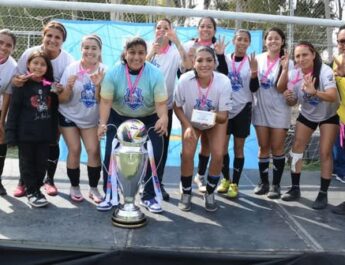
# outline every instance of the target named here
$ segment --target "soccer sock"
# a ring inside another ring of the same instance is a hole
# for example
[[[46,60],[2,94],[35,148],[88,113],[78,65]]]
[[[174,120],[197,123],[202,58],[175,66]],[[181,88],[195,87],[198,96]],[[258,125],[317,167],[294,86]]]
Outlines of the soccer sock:
[[[244,158],[239,158],[235,157],[233,164],[233,178],[232,182],[236,184],[237,186],[239,183],[239,182],[244,165]]]
[[[327,193],[329,185],[330,185],[331,179],[326,179],[322,177],[321,178],[320,187],[320,191],[325,192],[323,193]]]
[[[301,173],[292,173],[291,171],[291,176],[292,186],[298,188],[299,188],[300,183],[300,179]]]
[[[223,158],[223,163],[222,172],[224,179],[228,180],[230,179],[229,172],[229,159],[230,161],[229,155],[230,154],[226,153]]]
[[[280,185],[281,180],[285,165],[285,155],[280,155],[282,156],[273,156],[273,185]]]
[[[206,190],[208,194],[212,194],[216,188],[219,180],[220,178],[220,176],[212,176],[208,175],[207,177],[207,181]]]
[[[89,181],[89,186],[92,187],[97,187],[99,180],[100,180],[101,166],[94,167],[88,166],[87,165],[87,169]]]
[[[74,187],[79,186],[80,178],[80,168],[77,168],[73,169],[67,168],[67,173],[68,177],[70,180],[72,186]]]
[[[60,153],[59,145],[50,145],[49,148],[49,153],[47,169],[47,177],[46,182],[50,184],[54,184],[54,177],[56,170],[59,157]]]
[[[209,159],[209,156],[205,156],[201,154],[199,154],[198,170],[198,174],[201,175],[205,175],[205,174],[207,167]]]
[[[265,184],[269,184],[268,176],[269,168],[269,157],[264,157],[266,158],[259,158],[259,164],[258,162],[259,167],[260,177],[262,183]]]
[[[182,176],[181,174],[181,178],[182,190],[183,194],[191,194],[192,190],[192,176]]]

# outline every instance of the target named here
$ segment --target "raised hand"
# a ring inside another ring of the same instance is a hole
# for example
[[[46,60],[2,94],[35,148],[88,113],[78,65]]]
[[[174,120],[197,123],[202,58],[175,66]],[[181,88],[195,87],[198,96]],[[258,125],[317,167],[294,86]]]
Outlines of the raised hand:
[[[76,80],[77,80],[78,76],[76,75],[72,75],[70,76],[69,76],[67,81],[66,88],[70,90],[73,90],[74,85]]]
[[[289,54],[287,50],[285,50],[285,52],[284,56],[281,57],[280,62],[281,65],[283,70],[288,70],[289,64]]]
[[[341,56],[341,63],[338,58],[340,57],[335,57],[334,58],[334,62],[336,65],[336,67],[334,71],[335,75],[338,76],[345,77],[345,54],[341,54],[340,56]]]
[[[214,49],[216,53],[216,54],[220,55],[225,53],[225,50],[229,43],[230,42],[225,43],[225,37],[218,36],[218,40],[214,45]]]
[[[253,54],[252,52],[248,58],[251,72],[253,73],[257,73],[258,69],[258,64],[255,53],[254,51]]]
[[[100,69],[100,67],[97,72],[97,73],[91,75],[90,78],[93,83],[95,86],[99,86],[102,81],[104,77],[104,69]]]
[[[310,74],[308,74],[304,76],[304,82],[302,88],[302,90],[306,93],[310,95],[315,95],[317,91],[316,92],[315,85],[315,81],[316,79]]]

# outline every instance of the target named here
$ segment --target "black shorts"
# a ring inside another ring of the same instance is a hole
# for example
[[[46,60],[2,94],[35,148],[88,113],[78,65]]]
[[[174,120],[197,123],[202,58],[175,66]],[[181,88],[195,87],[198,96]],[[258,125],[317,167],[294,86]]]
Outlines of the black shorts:
[[[339,123],[339,117],[337,114],[331,117],[326,120],[319,122],[313,122],[309,120],[301,114],[298,115],[297,121],[301,122],[303,124],[313,130],[316,130],[317,127],[323,124],[334,124],[338,125]]]
[[[77,125],[72,121],[68,119],[60,113],[58,113],[58,118],[59,126],[62,127],[77,127]]]
[[[252,103],[248,102],[245,106],[241,111],[241,112],[237,114],[234,118],[230,119],[229,118],[227,129],[227,135],[231,135],[231,134],[235,137],[241,138],[245,138],[249,136],[250,134],[251,117],[252,109]]]

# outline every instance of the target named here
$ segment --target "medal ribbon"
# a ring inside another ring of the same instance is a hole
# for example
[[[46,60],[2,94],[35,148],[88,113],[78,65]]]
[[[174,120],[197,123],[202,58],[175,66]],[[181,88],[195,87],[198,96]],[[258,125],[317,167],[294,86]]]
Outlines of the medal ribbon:
[[[235,61],[235,57],[233,54],[232,63],[232,71],[234,75],[234,76],[238,76],[236,75],[241,73],[240,72],[244,64],[247,59],[247,55],[242,59],[237,69],[236,68]]]
[[[144,68],[144,65],[141,69],[139,73],[134,82],[134,84],[132,84],[130,77],[128,65],[126,64],[125,68],[125,72],[129,89],[130,91],[130,100],[132,103],[133,97],[133,93],[134,93],[136,89],[143,72]]]
[[[152,174],[152,180],[156,197],[155,197],[157,201],[159,204],[161,203],[163,198],[160,186],[160,183],[158,178],[157,171],[155,163],[154,156],[153,148],[151,140],[148,140],[147,143],[147,148]]]
[[[267,55],[267,69],[263,76],[262,76],[261,80],[267,80],[273,68],[278,61],[279,60],[279,56],[277,56],[274,60],[270,60]]]

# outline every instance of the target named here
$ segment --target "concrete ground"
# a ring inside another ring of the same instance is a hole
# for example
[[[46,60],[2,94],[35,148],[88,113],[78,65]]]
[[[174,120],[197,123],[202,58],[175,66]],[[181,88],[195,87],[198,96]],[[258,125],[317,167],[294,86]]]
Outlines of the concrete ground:
[[[198,253],[199,252],[217,253],[227,255],[281,256],[306,252],[319,252],[328,251],[345,254],[345,216],[338,216],[331,213],[331,208],[345,200],[345,185],[333,179],[329,192],[329,205],[325,210],[316,211],[310,207],[317,194],[319,186],[319,172],[314,171],[302,172],[302,197],[300,201],[287,203],[280,200],[270,200],[263,196],[254,196],[253,189],[258,180],[258,172],[254,170],[244,170],[240,184],[240,197],[236,200],[230,200],[222,196],[216,195],[220,208],[216,213],[206,212],[203,206],[202,195],[194,189],[192,201],[193,205],[191,212],[183,212],[178,209],[179,193],[178,188],[179,168],[166,168],[164,183],[171,196],[170,202],[163,202],[164,214],[154,214],[142,209],[148,218],[148,225],[139,229],[125,229],[113,227],[111,223],[111,212],[98,212],[93,202],[87,197],[88,185],[85,166],[81,167],[82,176],[81,187],[86,200],[81,203],[73,203],[69,198],[69,182],[66,176],[66,164],[60,161],[56,176],[56,184],[59,189],[58,196],[48,198],[50,205],[43,209],[30,209],[26,198],[16,198],[11,195],[19,177],[18,160],[7,158],[3,175],[3,182],[9,194],[8,196],[0,197],[0,245],[22,247],[90,251],[102,251],[128,249],[143,249]],[[282,184],[283,192],[287,189],[290,182],[289,172],[285,171]]]

